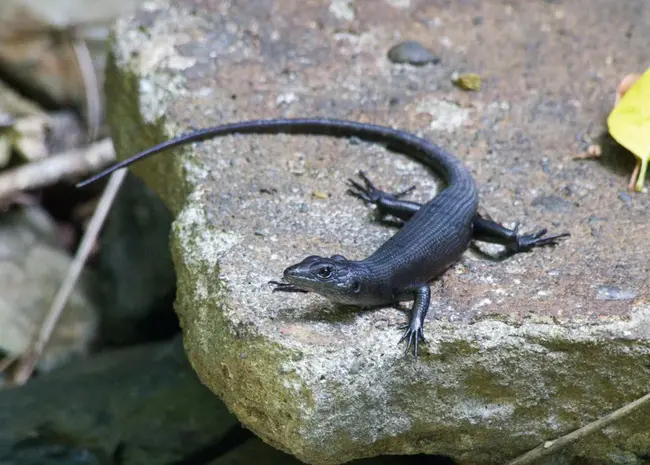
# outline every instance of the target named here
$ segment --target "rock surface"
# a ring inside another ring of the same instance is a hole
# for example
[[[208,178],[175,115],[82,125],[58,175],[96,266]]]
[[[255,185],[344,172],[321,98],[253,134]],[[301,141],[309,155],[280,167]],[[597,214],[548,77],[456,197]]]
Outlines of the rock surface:
[[[154,338],[168,331],[168,326],[179,329],[174,317],[172,305],[175,288],[175,277],[168,245],[172,218],[167,208],[145,184],[133,175],[128,175],[125,180],[107,218],[101,237],[101,244],[95,268],[97,272],[97,284],[93,289],[95,298],[102,312],[101,340],[106,343],[122,345],[141,341],[145,337]]]
[[[633,159],[606,143],[602,162],[572,159],[603,134],[619,78],[650,64],[650,13],[643,0],[613,3],[606,0],[550,2],[467,1],[459,2],[332,1],[328,2],[182,0],[169,6],[149,2],[141,13],[118,22],[107,71],[108,111],[116,148],[121,158],[189,129],[240,120],[272,117],[327,116],[387,124],[427,136],[458,154],[475,173],[483,209],[502,222],[522,221],[524,231],[548,226],[552,231],[571,231],[572,237],[560,245],[496,262],[470,250],[434,289],[434,299],[425,328],[428,341],[417,364],[397,343],[405,314],[390,308],[367,312],[334,307],[317,296],[271,294],[266,281],[280,277],[283,269],[307,255],[342,253],[353,260],[368,255],[394,232],[374,222],[366,206],[345,195],[345,180],[362,167],[387,191],[418,185],[414,199],[422,201],[435,194],[436,181],[416,163],[372,145],[320,137],[270,136],[228,137],[158,156],[134,167],[177,216],[171,239],[178,281],[177,306],[189,359],[201,378],[247,426],[268,443],[308,463],[327,465],[380,454],[423,453],[448,455],[464,463],[498,464],[612,411],[646,392],[650,350],[650,324],[647,216],[649,195],[624,192]],[[647,446],[638,432],[650,428],[647,416],[634,415],[565,450],[554,463],[571,463],[572,458],[598,459],[600,463],[640,464]],[[418,67],[389,63],[386,51],[403,40],[415,40],[441,54],[441,64]],[[452,86],[451,75],[468,71],[482,75],[482,91],[470,95]]]
[[[3,214],[0,223],[0,351],[17,358],[27,350],[35,334],[39,331],[55,297],[70,268],[72,258],[57,241],[56,225],[46,213],[36,206],[26,206]],[[47,371],[66,363],[73,357],[87,353],[96,336],[98,323],[98,312],[89,295],[93,281],[91,273],[86,270],[82,274],[69,299],[37,365],[40,370]]]
[[[4,465],[52,464],[59,463],[143,465],[172,463],[216,440],[238,422],[220,401],[198,381],[183,353],[182,346],[178,340],[172,343],[166,342],[107,352],[33,380],[23,387],[0,391],[0,462]]]

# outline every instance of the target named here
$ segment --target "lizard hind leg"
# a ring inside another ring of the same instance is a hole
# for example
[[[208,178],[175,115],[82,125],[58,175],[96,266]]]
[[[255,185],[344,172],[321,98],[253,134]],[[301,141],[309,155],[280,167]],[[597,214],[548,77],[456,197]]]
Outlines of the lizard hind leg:
[[[517,223],[513,229],[509,229],[495,222],[476,215],[473,222],[473,239],[493,243],[504,245],[509,252],[516,253],[524,252],[536,247],[556,244],[558,239],[571,236],[568,232],[547,236],[545,234],[549,231],[545,228],[530,234],[519,234],[519,223]]]

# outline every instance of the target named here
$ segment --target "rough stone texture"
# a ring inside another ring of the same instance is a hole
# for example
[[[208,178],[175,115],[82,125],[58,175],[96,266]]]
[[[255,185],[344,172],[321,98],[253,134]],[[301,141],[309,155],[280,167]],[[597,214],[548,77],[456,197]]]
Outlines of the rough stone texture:
[[[173,463],[217,439],[237,422],[221,402],[197,380],[184,355],[178,339],[172,343],[166,342],[107,352],[33,380],[24,387],[0,390],[0,464],[9,465],[71,463],[139,465]]]
[[[273,136],[228,137],[159,156],[133,167],[178,216],[171,234],[179,291],[177,303],[188,355],[199,376],[249,428],[269,443],[311,464],[333,464],[384,453],[434,453],[448,455],[464,463],[497,464],[593,420],[646,393],[650,344],[647,212],[649,195],[624,192],[633,160],[602,134],[617,82],[626,73],[645,69],[650,61],[650,14],[643,1],[576,0],[557,2],[464,1],[252,1],[182,0],[171,7],[149,4],[138,15],[118,22],[108,68],[109,115],[117,149],[121,157],[192,128],[253,118],[305,116],[340,117],[391,125],[424,135],[457,153],[477,175],[482,207],[500,222],[522,221],[525,231],[547,226],[553,231],[571,231],[572,237],[554,249],[542,249],[498,262],[470,250],[437,286],[425,330],[429,340],[417,364],[397,344],[405,314],[390,308],[369,312],[337,308],[315,296],[271,294],[266,282],[306,255],[342,253],[352,259],[364,257],[393,233],[375,222],[365,205],[345,195],[344,180],[362,167],[379,185],[392,191],[416,183],[415,199],[425,200],[435,193],[434,179],[414,162],[371,145],[319,137]],[[636,433],[650,427],[646,416],[637,414],[574,445],[553,460],[557,463],[598,459],[600,463],[642,464],[647,442]],[[417,40],[441,56],[441,64],[421,68],[389,63],[385,52],[402,40]],[[454,88],[450,78],[454,72],[479,72],[483,79],[481,92],[468,94]],[[605,154],[602,161],[574,161],[592,140],[602,140]]]

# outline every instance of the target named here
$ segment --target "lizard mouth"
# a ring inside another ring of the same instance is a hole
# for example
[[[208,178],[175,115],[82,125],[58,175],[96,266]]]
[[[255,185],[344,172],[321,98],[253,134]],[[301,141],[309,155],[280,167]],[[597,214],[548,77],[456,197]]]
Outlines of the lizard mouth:
[[[294,265],[285,269],[283,275],[283,281],[271,281],[268,283],[275,286],[272,292],[298,292],[307,293],[311,291],[300,285],[305,281]]]
[[[269,284],[275,286],[271,292],[295,292],[308,293],[309,291],[303,289],[294,284],[285,282],[275,281],[269,281]]]

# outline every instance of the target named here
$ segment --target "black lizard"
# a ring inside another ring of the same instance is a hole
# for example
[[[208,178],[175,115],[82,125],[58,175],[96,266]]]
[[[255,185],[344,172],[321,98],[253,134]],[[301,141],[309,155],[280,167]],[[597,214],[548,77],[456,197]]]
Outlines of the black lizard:
[[[377,189],[362,172],[362,183],[350,180],[350,193],[368,203],[375,204],[381,214],[390,214],[404,221],[399,231],[367,258],[360,260],[349,260],[339,254],[328,257],[310,256],[284,270],[285,282],[270,282],[276,286],[274,291],[295,292],[314,292],[334,302],[362,307],[378,307],[413,300],[410,320],[400,341],[408,340],[407,350],[411,345],[417,358],[418,342],[424,340],[423,326],[431,298],[429,282],[460,258],[473,239],[505,245],[513,253],[526,251],[536,246],[552,244],[569,233],[546,236],[547,230],[543,229],[532,234],[520,235],[517,227],[511,230],[477,214],[478,192],[471,174],[456,157],[429,141],[402,131],[382,126],[334,119],[314,118],[310,119],[275,119],[246,121],[197,130],[165,142],[133,156],[78,184],[80,187],[141,159],[173,147],[229,134],[287,133],[355,137],[372,142],[384,143],[387,148],[410,156],[437,171],[447,186],[435,197],[424,205],[399,199],[408,191],[395,194],[387,193]]]

